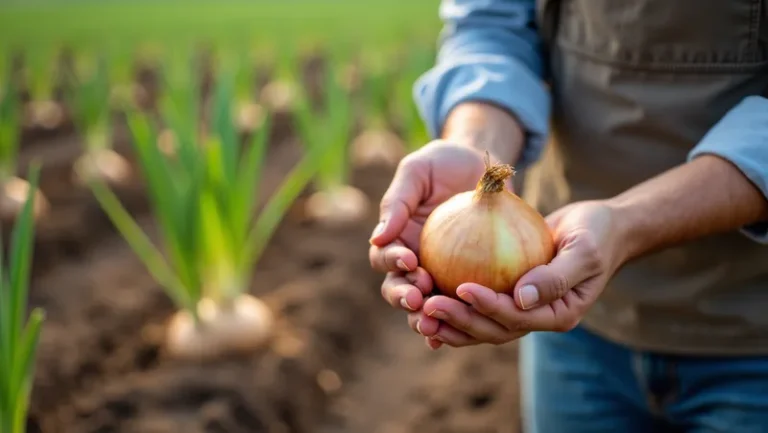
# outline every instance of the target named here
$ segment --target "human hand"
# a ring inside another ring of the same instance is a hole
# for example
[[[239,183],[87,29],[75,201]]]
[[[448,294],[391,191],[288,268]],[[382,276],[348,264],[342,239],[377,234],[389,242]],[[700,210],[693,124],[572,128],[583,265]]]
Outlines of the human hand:
[[[469,305],[445,296],[434,296],[425,301],[420,311],[409,315],[409,324],[416,331],[425,336],[428,345],[435,350],[444,344],[455,347],[476,345],[485,343],[502,344],[519,338],[532,331],[546,331],[565,332],[574,328],[601,293],[610,278],[623,263],[626,256],[622,250],[622,228],[611,207],[602,201],[572,203],[545,218],[553,231],[557,252],[551,263],[536,267],[521,277],[510,294],[497,293],[488,288],[469,282],[458,287],[456,294]]]
[[[484,153],[477,149],[437,139],[405,157],[399,165],[391,184],[381,200],[380,221],[370,240],[369,258],[373,268],[386,274],[382,287],[382,296],[394,307],[413,312],[421,309],[425,297],[432,292],[432,280],[426,271],[418,266],[419,237],[424,223],[434,208],[456,194],[474,189],[485,170]]]

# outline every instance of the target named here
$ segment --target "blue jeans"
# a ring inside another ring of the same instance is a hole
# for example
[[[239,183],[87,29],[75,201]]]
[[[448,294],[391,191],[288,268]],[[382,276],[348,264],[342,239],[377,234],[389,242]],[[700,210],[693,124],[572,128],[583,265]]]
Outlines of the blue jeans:
[[[521,340],[520,380],[522,389],[524,433],[660,433],[673,432],[696,433],[747,433],[768,432],[768,357],[685,357],[635,351],[605,340],[581,328],[566,333],[532,333]]]

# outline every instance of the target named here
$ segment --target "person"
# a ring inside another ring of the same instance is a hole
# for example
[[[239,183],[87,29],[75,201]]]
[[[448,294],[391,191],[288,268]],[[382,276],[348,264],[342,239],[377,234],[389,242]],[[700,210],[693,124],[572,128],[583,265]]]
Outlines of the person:
[[[666,432],[768,432],[768,138],[768,0],[538,0],[442,0],[439,13],[445,24],[435,65],[414,84],[414,98],[434,140],[402,159],[381,202],[381,219],[370,238],[371,267],[385,273],[381,294],[393,307],[406,310],[408,322],[431,349],[520,342],[524,430],[529,433]],[[454,194],[473,189],[482,172],[485,149],[495,161],[513,164],[524,179],[523,190],[537,192],[532,202],[547,219],[558,249],[551,263],[533,268],[503,295],[468,281],[457,289],[461,301],[434,293],[431,277],[418,263],[418,233],[431,211]]]

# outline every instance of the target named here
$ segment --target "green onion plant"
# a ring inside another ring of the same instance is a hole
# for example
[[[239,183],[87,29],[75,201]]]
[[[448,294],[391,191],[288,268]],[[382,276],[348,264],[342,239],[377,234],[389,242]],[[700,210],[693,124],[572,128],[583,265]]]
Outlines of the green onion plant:
[[[363,131],[353,142],[354,164],[363,166],[374,164],[380,161],[390,166],[396,165],[402,157],[404,147],[401,139],[393,130],[391,115],[391,108],[396,79],[395,51],[389,46],[377,48],[362,49],[361,69],[362,81],[362,95]]]
[[[263,117],[263,108],[256,101],[256,86],[258,57],[260,53],[253,49],[248,41],[233,42],[218,48],[216,61],[221,69],[235,71],[233,96],[235,109],[235,116],[238,129],[241,133],[250,133],[257,128]]]
[[[75,173],[82,180],[95,176],[104,178],[115,184],[126,183],[130,175],[130,166],[124,158],[113,150],[112,135],[113,121],[110,100],[111,90],[110,71],[106,55],[84,50],[76,52],[73,74],[67,87],[67,99],[72,111],[74,122],[84,141],[84,155],[76,162]]]
[[[39,308],[35,308],[27,316],[27,305],[33,250],[34,224],[34,194],[38,183],[39,171],[38,167],[33,167],[29,176],[31,185],[27,199],[13,229],[9,250],[8,267],[5,266],[5,258],[0,247],[0,366],[0,431],[4,433],[25,433],[38,342],[45,313]]]
[[[140,94],[143,89],[136,80],[135,62],[137,54],[133,45],[127,42],[120,43],[116,41],[106,45],[103,51],[107,69],[107,80],[111,88],[110,95],[110,105],[115,109],[122,111],[133,108],[139,103]]]
[[[94,194],[119,231],[180,311],[169,324],[167,344],[171,353],[182,357],[217,356],[237,348],[254,347],[264,340],[271,323],[269,310],[257,299],[247,294],[254,267],[285,213],[314,175],[327,153],[319,147],[312,149],[287,175],[277,190],[265,201],[258,194],[265,159],[270,118],[242,144],[231,115],[236,72],[220,70],[216,82],[206,132],[202,134],[195,96],[200,86],[180,85],[194,81],[195,73],[182,74],[178,63],[169,79],[177,80],[163,100],[165,120],[176,136],[176,151],[169,155],[157,146],[158,130],[146,115],[135,111],[129,112],[127,116],[139,165],[146,181],[154,217],[158,225],[160,247],[155,244],[104,183],[92,182]]]
[[[346,51],[339,50],[331,54],[329,63],[324,74],[322,97],[318,108],[309,98],[309,91],[304,85],[298,99],[295,122],[302,143],[311,151],[318,148],[329,149],[329,156],[320,167],[314,183],[317,191],[307,202],[307,213],[310,218],[332,225],[358,220],[364,216],[369,205],[367,197],[360,191],[350,185],[350,145],[354,123],[353,105],[351,96],[343,83],[343,75],[347,60]]]
[[[24,53],[24,70],[25,84],[30,96],[27,112],[32,124],[49,129],[55,128],[62,124],[64,119],[64,108],[60,102],[56,100],[55,85],[59,80],[60,70],[59,66],[58,47],[52,44],[40,44],[27,47]]]
[[[17,88],[13,84],[10,72],[10,65],[5,65],[3,72],[4,78],[0,85],[0,185],[4,184],[7,180],[15,175],[16,171],[16,159],[18,150],[20,121],[19,104],[19,100]]]
[[[301,96],[302,71],[301,66],[302,59],[298,45],[289,40],[281,39],[271,46],[269,50],[260,53],[267,63],[271,64],[271,72],[268,83],[260,90],[259,102],[274,113],[289,113],[293,111]]]
[[[20,123],[21,117],[18,91],[12,80],[11,75],[7,73],[5,82],[0,83],[0,219],[5,223],[14,220],[22,211],[26,202],[28,194],[31,188],[29,182],[16,176],[17,168],[17,156],[20,138]],[[40,191],[35,191],[36,198],[32,216],[37,217],[47,208],[47,201]]]

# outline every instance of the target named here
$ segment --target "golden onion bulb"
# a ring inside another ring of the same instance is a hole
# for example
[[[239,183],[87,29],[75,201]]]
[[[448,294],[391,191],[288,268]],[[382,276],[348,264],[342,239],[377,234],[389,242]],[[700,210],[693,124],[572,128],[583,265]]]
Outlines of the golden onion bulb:
[[[419,258],[420,264],[431,276],[437,289],[445,295],[456,298],[456,289],[463,283],[476,283],[502,293],[510,293],[519,279],[532,268],[549,263],[555,255],[555,247],[552,234],[543,217],[533,208],[519,197],[506,188],[505,182],[515,173],[511,166],[504,164],[491,165],[489,156],[486,151],[486,170],[475,190],[457,194],[440,205],[432,212],[426,221],[421,234]]]

